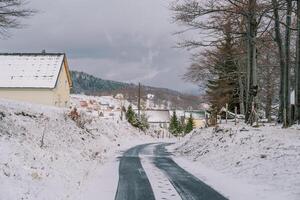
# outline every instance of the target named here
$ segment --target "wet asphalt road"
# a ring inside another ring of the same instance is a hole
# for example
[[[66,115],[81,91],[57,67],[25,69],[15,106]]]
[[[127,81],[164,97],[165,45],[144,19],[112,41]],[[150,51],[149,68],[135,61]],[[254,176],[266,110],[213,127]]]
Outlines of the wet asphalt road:
[[[146,143],[145,145],[141,145],[134,147],[130,149],[124,153],[120,161],[119,170],[119,181],[116,195],[114,200],[155,200],[154,194],[152,188],[145,172],[142,166],[139,156],[140,151],[148,145]]]
[[[155,166],[163,172],[168,178],[170,182],[183,200],[227,200],[227,199],[193,175],[183,169],[174,162],[166,150],[165,146],[170,144],[156,144],[153,157],[151,154],[151,159]],[[146,144],[134,147],[130,149],[124,153],[120,160],[119,171],[119,181],[116,195],[114,200],[154,200],[155,198],[151,185],[143,168],[138,154],[151,144]]]

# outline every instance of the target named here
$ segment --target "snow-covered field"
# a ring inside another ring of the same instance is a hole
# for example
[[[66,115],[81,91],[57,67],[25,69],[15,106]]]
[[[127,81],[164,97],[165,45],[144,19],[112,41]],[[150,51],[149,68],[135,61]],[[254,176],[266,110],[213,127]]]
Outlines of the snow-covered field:
[[[82,129],[75,122],[68,117],[69,110],[43,106],[20,103],[4,100],[0,100],[0,200],[34,199],[38,200],[67,199],[75,200],[90,197],[97,191],[96,188],[99,181],[95,177],[101,173],[103,163],[109,163],[110,159],[114,158],[115,152],[138,143],[142,143],[146,139],[151,141],[151,137],[143,134],[132,128],[125,122],[114,119],[95,117],[84,112],[84,120],[86,123]],[[41,148],[42,136],[44,135],[43,144]],[[84,190],[85,197],[82,196]]]
[[[244,200],[253,199],[257,200],[261,199],[268,200],[300,200],[300,130],[295,127],[288,129],[281,129],[280,127],[268,125],[258,128],[254,128],[248,127],[243,124],[237,125],[230,124],[226,125],[221,125],[217,132],[212,128],[196,130],[188,135],[178,143],[171,147],[175,153],[175,160],[183,167],[191,172],[223,194],[233,200],[243,199]]]

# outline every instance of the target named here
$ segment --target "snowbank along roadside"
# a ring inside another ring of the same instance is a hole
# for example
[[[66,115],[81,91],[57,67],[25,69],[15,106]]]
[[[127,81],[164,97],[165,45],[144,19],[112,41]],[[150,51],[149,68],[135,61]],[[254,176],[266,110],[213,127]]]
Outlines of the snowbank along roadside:
[[[100,173],[102,164],[115,155],[115,151],[126,146],[132,146],[146,139],[152,139],[131,127],[128,123],[112,119],[100,119],[84,113],[84,127],[80,127],[72,120],[68,116],[69,110],[23,103],[18,103],[0,99],[0,199],[10,200],[23,199],[36,199],[40,200],[45,199],[81,199],[83,190],[88,185],[92,186],[93,177]],[[42,138],[44,134],[43,145]]]
[[[300,131],[297,126],[289,129],[281,129],[280,127],[268,125],[260,128],[252,128],[242,124],[235,126],[232,123],[227,125],[223,125],[216,130],[212,128],[195,130],[178,143],[172,146],[171,149],[175,153],[174,160],[200,178],[231,199],[241,199],[245,200],[249,199],[261,199],[296,200],[300,199]]]

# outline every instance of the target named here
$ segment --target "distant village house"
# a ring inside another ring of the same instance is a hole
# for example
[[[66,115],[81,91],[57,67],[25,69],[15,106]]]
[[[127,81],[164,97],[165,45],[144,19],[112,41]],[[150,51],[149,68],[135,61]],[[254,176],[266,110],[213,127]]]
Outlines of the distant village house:
[[[12,54],[0,54],[0,98],[3,98],[28,102],[33,103],[62,107],[67,107],[70,103],[70,90],[72,86],[72,82],[67,61],[66,55],[59,53],[14,53]]]
[[[149,109],[144,111],[143,111],[148,118],[148,122],[151,127],[156,128],[163,128],[167,129],[169,126],[170,121],[170,117],[169,110],[155,110]]]

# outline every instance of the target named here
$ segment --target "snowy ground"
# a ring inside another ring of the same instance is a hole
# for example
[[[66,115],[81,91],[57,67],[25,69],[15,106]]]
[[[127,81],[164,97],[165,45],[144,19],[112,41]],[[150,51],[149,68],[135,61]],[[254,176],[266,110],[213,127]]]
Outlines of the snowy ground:
[[[118,176],[110,180],[107,174],[103,174],[104,169],[108,168],[112,171],[118,172],[116,162],[112,161],[115,157],[116,152],[147,140],[152,141],[151,137],[139,132],[135,129],[131,128],[128,123],[113,119],[98,118],[91,115],[85,114],[83,119],[87,122],[82,129],[73,121],[68,116],[69,110],[14,102],[4,100],[0,100],[0,199],[7,200],[28,199],[33,200],[72,199],[70,200],[89,199],[100,199],[99,187],[109,181],[117,181]],[[41,141],[44,133],[44,143],[41,148]],[[109,192],[114,195],[115,192]]]
[[[114,199],[115,194],[118,183],[118,159],[126,149],[141,143],[158,142],[159,140],[133,129],[128,123],[120,121],[118,117],[110,118],[98,116],[80,109],[82,118],[85,124],[81,127],[68,117],[69,110],[57,108],[0,100],[0,199],[7,200],[27,199],[34,200],[43,200],[62,199],[79,200]],[[212,128],[196,130],[169,148],[175,152],[174,159],[180,166],[211,186],[225,196],[232,200],[300,200],[300,130],[296,127],[288,129],[268,125],[260,128],[250,128],[241,123],[237,127],[232,124],[223,125],[216,131]],[[164,174],[157,170],[144,154],[141,159],[155,193],[156,199],[165,199],[158,186],[156,176],[167,180]],[[170,189],[173,195],[172,187],[168,185],[163,189]],[[44,133],[44,143],[41,148],[41,141]],[[180,199],[175,194],[172,199]]]
[[[221,126],[217,132],[212,128],[196,130],[174,145],[170,149],[175,152],[174,160],[187,170],[191,172],[223,194],[233,200],[251,200],[255,199],[272,200],[296,200],[300,199],[300,131],[295,127],[288,129],[282,129],[279,127],[270,125],[259,128],[254,128],[248,127],[242,124],[235,126],[231,124]],[[244,127],[249,131],[240,131]]]

